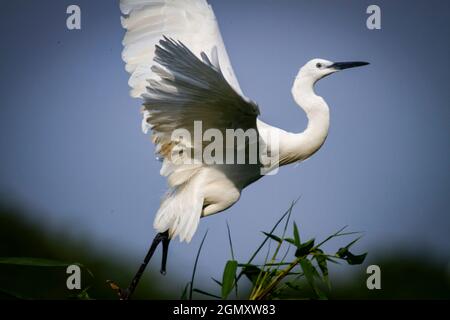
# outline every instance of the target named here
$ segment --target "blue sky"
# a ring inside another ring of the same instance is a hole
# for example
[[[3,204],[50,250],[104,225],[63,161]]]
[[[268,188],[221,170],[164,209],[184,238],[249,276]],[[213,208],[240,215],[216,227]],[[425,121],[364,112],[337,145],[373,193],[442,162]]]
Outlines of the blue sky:
[[[372,31],[365,27],[368,1],[216,1],[212,2],[232,64],[245,94],[259,104],[263,121],[293,131],[302,131],[306,124],[305,114],[295,105],[290,93],[294,77],[305,62],[316,57],[338,61],[362,60],[372,62],[369,67],[345,71],[322,80],[316,91],[325,98],[331,108],[331,127],[328,140],[316,155],[300,165],[282,168],[277,175],[264,178],[244,191],[240,201],[226,212],[204,220],[191,244],[172,243],[168,271],[187,281],[202,234],[210,230],[200,263],[200,279],[206,283],[211,275],[218,277],[229,254],[225,221],[230,223],[238,257],[244,260],[261,239],[260,231],[267,230],[295,198],[303,196],[293,212],[304,238],[311,237],[322,238],[347,224],[351,230],[365,231],[365,236],[355,249],[374,251],[399,245],[432,247],[447,258],[450,247],[449,188],[449,94],[448,74],[450,50],[449,3],[442,1],[413,2],[403,1],[378,1],[382,11],[382,30]],[[55,230],[61,230],[74,238],[89,238],[95,249],[111,251],[137,265],[154,235],[152,222],[165,188],[149,137],[140,133],[140,101],[129,97],[128,78],[120,57],[123,33],[117,1],[17,1],[4,3],[0,15],[0,147],[2,154],[0,165],[0,192],[4,199],[32,209],[34,220]],[[82,31],[68,31],[65,26],[66,9],[69,4],[78,4],[82,11]],[[151,268],[159,269],[159,261],[154,261]]]

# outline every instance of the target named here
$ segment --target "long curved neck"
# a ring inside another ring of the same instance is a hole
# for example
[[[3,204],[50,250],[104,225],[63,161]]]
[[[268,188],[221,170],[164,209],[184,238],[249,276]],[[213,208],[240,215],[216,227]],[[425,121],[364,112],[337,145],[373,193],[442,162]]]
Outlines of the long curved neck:
[[[294,99],[299,106],[303,109],[307,116],[308,120],[307,128],[302,133],[288,133],[285,140],[280,144],[281,150],[281,165],[303,160],[308,158],[318,151],[325,141],[328,134],[330,118],[328,106],[322,97],[315,94],[314,89],[315,81],[310,77],[303,76],[301,71],[293,84],[292,92]]]

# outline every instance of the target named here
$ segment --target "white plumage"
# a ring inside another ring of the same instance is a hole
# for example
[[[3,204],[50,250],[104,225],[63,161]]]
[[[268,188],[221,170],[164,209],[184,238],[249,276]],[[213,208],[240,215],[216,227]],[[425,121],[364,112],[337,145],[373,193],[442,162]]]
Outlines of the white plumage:
[[[187,151],[193,148],[192,141],[173,140],[171,134],[177,129],[183,128],[193,133],[194,121],[202,121],[203,129],[214,128],[222,132],[228,129],[255,129],[270,152],[277,153],[279,160],[274,166],[279,166],[303,160],[315,153],[322,145],[327,137],[329,125],[329,110],[325,101],[314,93],[314,84],[323,77],[342,69],[367,64],[359,62],[347,63],[335,63],[320,59],[313,59],[300,69],[292,90],[295,101],[303,108],[309,120],[307,128],[302,133],[290,133],[264,123],[258,119],[259,107],[243,95],[232,68],[212,9],[205,0],[120,0],[120,6],[123,14],[122,25],[127,30],[123,43],[123,59],[126,63],[126,70],[131,73],[129,84],[132,88],[131,96],[143,98],[143,131],[152,130],[156,151],[163,162],[160,174],[167,177],[170,190],[162,202],[154,222],[155,229],[160,233],[168,231],[171,238],[178,236],[181,241],[190,241],[196,230],[201,216],[207,216],[227,209],[239,199],[242,189],[260,178],[262,164],[232,164],[176,163],[171,156],[174,149]],[[280,144],[275,147],[271,136],[277,136]]]
[[[208,56],[214,56],[213,50],[217,50],[217,57],[220,62],[221,69],[227,82],[240,94],[242,93],[230,63],[214,13],[212,9],[205,0],[120,0],[121,11],[125,15],[122,19],[122,25],[127,31],[123,41],[124,48],[122,56],[126,64],[126,70],[131,73],[129,84],[132,88],[131,96],[139,97],[146,92],[147,80],[155,77],[151,69],[155,55],[155,46],[160,41],[162,36],[178,40],[188,47],[199,59],[201,52],[205,52]]]

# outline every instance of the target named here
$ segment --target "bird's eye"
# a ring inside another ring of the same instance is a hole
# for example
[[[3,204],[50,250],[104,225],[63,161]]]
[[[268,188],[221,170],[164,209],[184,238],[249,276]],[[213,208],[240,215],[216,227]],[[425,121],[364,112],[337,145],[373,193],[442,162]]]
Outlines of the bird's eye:
[[[316,66],[316,67],[320,69],[322,66],[322,64],[321,63],[317,63]]]

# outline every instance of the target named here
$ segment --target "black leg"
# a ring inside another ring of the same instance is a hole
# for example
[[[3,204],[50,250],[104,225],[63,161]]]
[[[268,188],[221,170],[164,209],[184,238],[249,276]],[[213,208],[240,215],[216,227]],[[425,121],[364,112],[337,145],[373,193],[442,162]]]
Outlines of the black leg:
[[[164,275],[166,274],[166,267],[168,251],[170,240],[170,239],[168,236],[163,239],[162,240],[162,251],[163,249],[162,256],[162,260],[160,273]]]
[[[134,277],[129,287],[125,290],[119,291],[120,298],[123,300],[127,300],[130,299],[136,288],[145,269],[153,255],[160,242],[162,242],[163,248],[163,253],[161,271],[162,274],[165,274],[166,270],[166,266],[168,247],[170,241],[168,231],[162,233],[158,233],[155,237],[149,250],[143,262]]]

